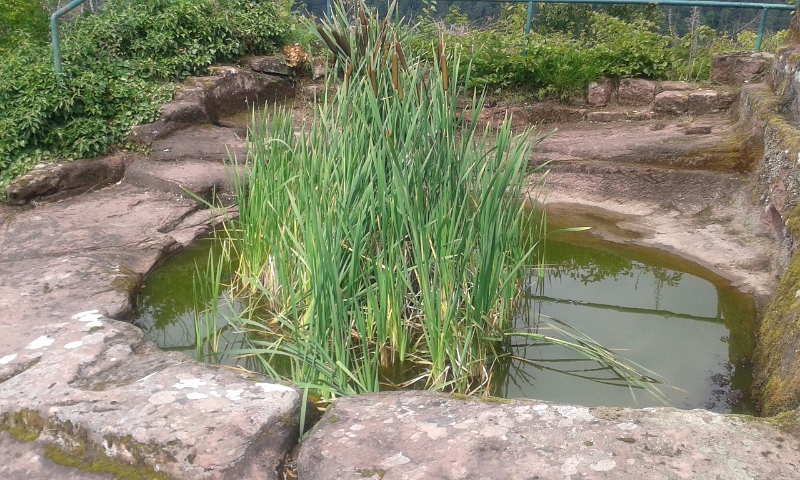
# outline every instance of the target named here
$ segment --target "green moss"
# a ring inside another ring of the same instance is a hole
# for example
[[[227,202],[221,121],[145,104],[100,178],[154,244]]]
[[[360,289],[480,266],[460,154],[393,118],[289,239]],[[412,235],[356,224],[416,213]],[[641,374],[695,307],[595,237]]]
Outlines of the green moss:
[[[386,472],[382,469],[358,469],[355,471],[363,477],[369,478],[377,475],[379,479],[383,478]]]
[[[22,410],[22,411],[2,415],[0,423],[0,431],[7,431],[21,441],[29,442],[37,439],[41,433],[45,426],[43,419],[35,412],[31,410]]]
[[[110,473],[121,479],[140,480],[166,480],[170,477],[153,469],[145,464],[144,458],[155,458],[163,460],[174,460],[169,453],[165,452],[156,444],[137,444],[129,435],[118,439],[108,434],[105,438],[107,444],[122,444],[138,462],[134,464],[108,457],[103,449],[90,441],[85,431],[69,422],[60,422],[43,418],[34,410],[22,410],[18,412],[4,414],[0,419],[0,431],[7,431],[22,441],[32,441],[38,438],[43,430],[46,430],[53,436],[59,439],[62,444],[68,446],[64,449],[52,445],[44,446],[46,457],[59,464],[95,473]]]
[[[513,403],[513,400],[496,397],[488,396],[482,396],[478,398],[478,400],[485,403],[504,404],[508,404]]]
[[[798,438],[800,438],[800,415],[795,411],[787,411],[770,418],[766,419],[766,421],[781,430]]]
[[[497,397],[487,396],[480,396],[480,397],[454,393],[451,394],[451,398],[459,400],[478,401],[486,403],[501,404],[507,404],[515,402],[511,399],[506,399]]]
[[[793,237],[796,238],[800,237],[800,202],[789,214],[787,218],[786,223]]]
[[[140,480],[169,480],[171,477],[156,471],[149,466],[141,465],[133,465],[117,460],[112,459],[102,454],[89,455],[85,454],[79,455],[75,455],[67,452],[53,445],[49,445],[44,448],[46,457],[58,464],[79,469],[85,471],[95,473],[112,473],[117,479]]]
[[[758,369],[754,393],[760,404],[765,415],[774,415],[800,406],[800,357],[795,351],[800,345],[800,298],[796,295],[800,287],[800,256],[795,255],[792,259],[789,267],[780,282],[778,289],[766,311],[759,330],[759,344],[754,359]]]

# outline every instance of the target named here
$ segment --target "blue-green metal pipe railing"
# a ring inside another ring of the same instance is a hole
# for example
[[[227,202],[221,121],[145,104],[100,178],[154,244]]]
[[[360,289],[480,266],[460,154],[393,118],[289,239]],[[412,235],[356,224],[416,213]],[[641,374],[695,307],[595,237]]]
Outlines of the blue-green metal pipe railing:
[[[74,0],[57,11],[51,16],[50,21],[51,34],[53,46],[54,58],[54,67],[55,73],[59,74],[62,73],[60,43],[58,28],[58,19],[62,16],[86,1],[84,0]]]
[[[644,5],[675,6],[727,7],[734,8],[743,8],[762,9],[755,49],[760,51],[767,14],[769,10],[795,10],[799,0],[795,0],[794,4],[771,4],[747,2],[738,2],[707,0],[535,0],[503,0],[514,3],[528,3],[528,7],[525,31],[525,35],[530,34],[534,10],[534,3],[567,3],[590,4],[621,4]]]

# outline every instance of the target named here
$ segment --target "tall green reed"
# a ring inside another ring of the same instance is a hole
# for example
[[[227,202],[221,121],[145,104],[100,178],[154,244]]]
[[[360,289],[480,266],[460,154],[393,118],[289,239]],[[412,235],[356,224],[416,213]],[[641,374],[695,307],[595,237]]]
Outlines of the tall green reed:
[[[526,178],[527,158],[535,141],[530,131],[513,134],[508,120],[497,128],[478,128],[483,98],[475,94],[465,108],[458,107],[470,72],[463,72],[441,45],[431,64],[403,56],[401,32],[362,7],[352,28],[340,5],[331,21],[312,28],[334,53],[336,64],[327,77],[326,91],[334,92],[319,99],[311,124],[296,126],[290,112],[278,108],[270,119],[254,119],[245,169],[234,168],[234,183],[239,217],[225,228],[230,254],[239,267],[230,291],[248,306],[230,321],[248,333],[250,346],[235,353],[257,356],[263,367],[325,397],[381,390],[381,370],[395,364],[413,365],[416,373],[408,382],[464,393],[488,391],[493,363],[509,354],[519,284],[525,267],[535,262],[539,237],[528,229],[535,214],[520,202]]]

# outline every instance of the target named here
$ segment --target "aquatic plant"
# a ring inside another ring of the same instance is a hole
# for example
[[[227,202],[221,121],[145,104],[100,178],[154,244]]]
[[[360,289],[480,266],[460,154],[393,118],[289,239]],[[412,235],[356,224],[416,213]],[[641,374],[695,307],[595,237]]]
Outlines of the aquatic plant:
[[[519,285],[527,266],[536,263],[543,223],[519,201],[526,181],[540,182],[544,174],[534,171],[533,180],[525,179],[530,148],[536,141],[530,130],[514,135],[508,120],[497,128],[478,126],[484,98],[474,93],[465,108],[459,107],[468,77],[441,42],[431,64],[404,56],[401,33],[362,7],[352,28],[341,6],[331,20],[312,28],[335,55],[335,66],[327,76],[326,93],[319,101],[310,125],[296,125],[290,113],[278,108],[269,119],[254,118],[245,166],[232,168],[239,217],[224,228],[228,254],[239,265],[229,291],[247,307],[229,321],[248,334],[249,348],[239,349],[238,354],[256,356],[265,370],[325,397],[376,391],[386,387],[383,372],[391,368],[406,369],[403,385],[467,393],[488,392],[493,364],[509,355],[512,336],[523,336],[526,340],[562,344],[592,357],[638,386],[642,377],[608,351],[584,337],[573,343],[532,332],[513,332],[513,316],[518,313]]]

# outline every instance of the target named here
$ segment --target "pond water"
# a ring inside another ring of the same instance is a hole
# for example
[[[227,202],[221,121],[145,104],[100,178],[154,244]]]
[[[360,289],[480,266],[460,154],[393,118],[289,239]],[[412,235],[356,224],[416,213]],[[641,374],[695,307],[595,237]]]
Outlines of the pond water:
[[[661,251],[601,241],[586,234],[570,234],[547,241],[547,263],[544,285],[528,288],[525,305],[528,315],[519,315],[517,322],[518,329],[538,329],[540,333],[551,334],[546,319],[530,322],[540,314],[572,325],[606,347],[654,372],[653,376],[664,383],[658,387],[667,397],[666,405],[682,408],[702,408],[725,413],[757,414],[750,396],[752,373],[750,361],[755,346],[756,308],[754,300],[731,286],[728,282],[697,265]],[[660,406],[666,404],[644,392],[604,383],[609,374],[596,370],[596,365],[558,347],[517,345],[514,354],[530,361],[509,360],[494,370],[493,375],[505,378],[492,394],[509,398],[530,398],[590,406],[598,405],[628,407]],[[204,240],[173,257],[148,277],[138,299],[136,322],[162,349],[182,351],[191,356],[196,356],[194,321],[193,281],[196,265],[205,266],[212,241]],[[242,340],[225,328],[226,322],[220,318],[217,326],[222,329],[220,349]],[[224,363],[235,364],[236,360],[229,358],[215,358]]]

